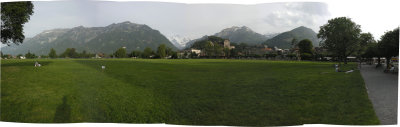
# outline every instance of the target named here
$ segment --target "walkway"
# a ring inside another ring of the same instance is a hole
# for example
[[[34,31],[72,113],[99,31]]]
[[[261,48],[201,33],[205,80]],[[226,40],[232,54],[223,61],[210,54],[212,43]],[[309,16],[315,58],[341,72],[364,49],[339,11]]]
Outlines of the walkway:
[[[398,97],[398,75],[389,73],[385,73],[384,74],[383,69],[385,67],[376,69],[374,65],[362,65],[361,71],[360,71],[365,82],[367,89],[369,98],[371,101],[375,110],[375,112],[379,119],[382,125],[390,125],[397,124],[397,107],[398,101],[397,103]]]

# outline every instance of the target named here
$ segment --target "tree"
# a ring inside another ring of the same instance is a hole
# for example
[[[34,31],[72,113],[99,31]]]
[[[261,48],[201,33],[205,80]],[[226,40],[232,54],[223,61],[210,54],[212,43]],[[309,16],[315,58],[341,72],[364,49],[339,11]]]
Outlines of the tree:
[[[157,53],[161,59],[164,59],[165,58],[167,54],[166,53],[166,45],[164,44],[160,44],[158,48],[157,49]]]
[[[36,55],[34,53],[30,53],[30,52],[29,50],[27,54],[25,54],[25,57],[28,59],[32,59],[36,58]]]
[[[328,20],[328,23],[320,27],[320,30],[317,36],[322,39],[322,44],[321,42],[322,47],[326,48],[339,58],[339,65],[343,59],[345,64],[347,64],[347,56],[348,56],[355,52],[359,47],[359,41],[360,33],[361,31],[360,26],[353,22],[350,18],[344,17],[339,17],[332,19]]]
[[[313,46],[312,43],[309,39],[305,39],[303,40],[302,40],[297,44],[299,48],[300,53],[308,53],[312,54],[313,52],[313,48],[312,50]]]
[[[130,57],[139,57],[141,54],[141,52],[139,51],[132,51],[130,55]]]
[[[1,5],[1,42],[4,44],[10,45],[12,43],[17,44],[21,44],[25,38],[24,34],[23,33],[23,24],[25,24],[29,20],[31,15],[33,14],[33,10],[34,6],[33,6],[32,2],[2,2]]]
[[[361,59],[362,55],[366,52],[367,49],[369,44],[372,43],[376,43],[376,40],[375,42],[374,38],[371,33],[361,33],[360,36],[360,46],[356,52],[357,57],[359,58],[359,62],[361,63]]]
[[[205,45],[205,52],[206,56],[207,56],[211,58],[212,57],[214,52],[213,53],[214,49],[214,44],[210,41],[208,41]]]
[[[118,49],[114,54],[115,57],[120,58],[125,58],[127,56],[126,49],[127,48],[122,47]]]
[[[230,49],[228,48],[224,48],[223,50],[226,58],[229,58],[231,55]]]
[[[77,58],[78,57],[78,53],[76,52],[75,48],[67,48],[61,55],[60,57],[69,58]]]
[[[385,32],[385,34],[381,36],[381,40],[378,44],[379,53],[380,51],[383,57],[384,56],[386,58],[386,62],[387,66],[388,67],[391,57],[396,56],[398,56],[399,48],[399,28],[397,28],[391,31]]]
[[[142,58],[150,58],[153,54],[153,52],[151,48],[147,47],[146,47],[143,52],[142,54]]]
[[[48,56],[51,58],[57,58],[57,56],[56,51],[52,48],[51,48]]]

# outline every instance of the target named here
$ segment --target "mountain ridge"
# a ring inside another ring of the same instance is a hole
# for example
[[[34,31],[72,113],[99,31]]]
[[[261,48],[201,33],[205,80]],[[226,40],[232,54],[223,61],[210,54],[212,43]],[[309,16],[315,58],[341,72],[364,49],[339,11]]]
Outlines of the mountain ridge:
[[[87,27],[79,26],[71,28],[46,30],[38,34],[30,39],[25,40],[21,45],[6,46],[1,48],[3,53],[12,54],[14,55],[19,54],[24,54],[28,52],[34,53],[39,55],[43,55],[48,54],[51,48],[54,48],[58,55],[65,51],[66,48],[74,48],[79,52],[86,50],[87,52],[96,53],[100,52],[108,54],[112,53],[121,47],[126,47],[128,52],[135,50],[142,50],[147,47],[151,47],[155,51],[159,44],[165,44],[175,50],[177,49],[168,39],[157,30],[155,30],[148,26],[144,24],[137,24],[126,21],[124,22],[111,24],[104,27]]]

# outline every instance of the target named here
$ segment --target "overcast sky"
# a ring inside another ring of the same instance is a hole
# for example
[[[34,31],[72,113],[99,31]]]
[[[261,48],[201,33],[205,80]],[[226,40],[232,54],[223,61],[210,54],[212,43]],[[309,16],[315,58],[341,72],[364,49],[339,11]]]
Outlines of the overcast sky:
[[[318,32],[320,26],[326,23],[330,18],[341,16],[346,16],[352,18],[356,23],[361,25],[363,32],[371,32],[378,39],[385,31],[394,29],[399,26],[400,21],[397,12],[400,12],[397,6],[398,4],[393,1],[380,2],[376,1],[369,1],[361,3],[351,2],[340,1],[302,2],[274,3],[274,1],[265,1],[271,3],[244,5],[246,4],[193,4],[177,3],[155,2],[126,2],[104,1],[34,1],[34,13],[31,17],[30,21],[26,23],[24,29],[26,37],[32,37],[45,30],[57,28],[70,28],[80,26],[90,27],[99,26],[106,26],[113,23],[117,23],[127,21],[140,24],[145,24],[159,31],[167,36],[175,35],[179,35],[193,39],[206,35],[210,35],[220,31],[225,28],[233,26],[247,26],[257,32],[262,34],[282,32],[290,30],[300,26],[306,26]]]

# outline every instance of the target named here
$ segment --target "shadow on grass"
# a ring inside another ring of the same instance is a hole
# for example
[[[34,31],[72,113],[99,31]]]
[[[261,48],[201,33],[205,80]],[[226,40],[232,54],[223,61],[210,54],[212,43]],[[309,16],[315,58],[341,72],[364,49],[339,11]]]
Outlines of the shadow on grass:
[[[27,61],[23,62],[15,62],[11,63],[1,64],[2,67],[17,66],[30,66],[34,67],[35,65],[35,61]],[[51,63],[50,61],[38,61],[39,64],[41,64],[41,66],[45,66]]]
[[[57,123],[69,123],[70,121],[71,114],[69,113],[71,113],[71,109],[70,105],[67,104],[67,99],[65,95],[63,98],[63,103],[59,105],[56,109],[56,112],[54,118],[54,122]]]

